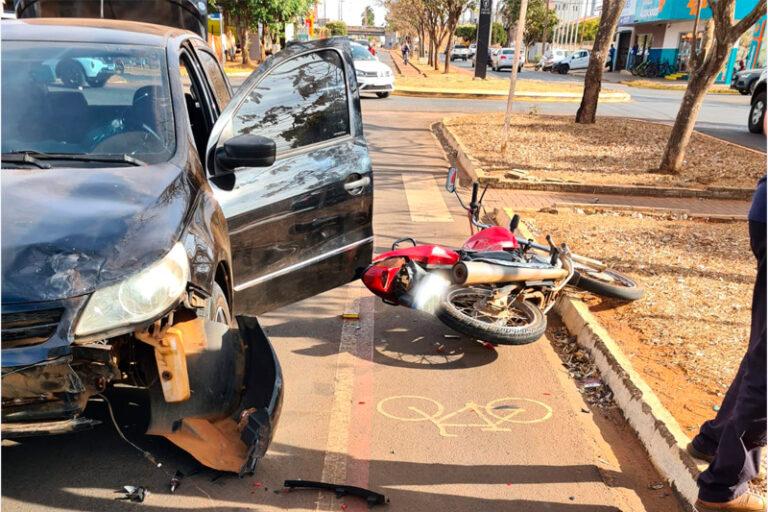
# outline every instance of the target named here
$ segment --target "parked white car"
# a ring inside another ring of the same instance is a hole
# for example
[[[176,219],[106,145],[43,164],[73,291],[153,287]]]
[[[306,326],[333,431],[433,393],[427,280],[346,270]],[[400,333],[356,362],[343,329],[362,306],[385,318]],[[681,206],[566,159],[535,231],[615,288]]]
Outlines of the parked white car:
[[[367,46],[357,43],[351,43],[351,47],[358,85],[361,93],[369,92],[374,93],[380,98],[387,98],[394,89],[394,75],[389,67],[371,54]]]
[[[451,61],[458,59],[461,59],[465,61],[470,57],[470,52],[469,48],[465,45],[454,45],[451,51],[450,58]]]
[[[555,48],[545,52],[537,67],[542,71],[547,71],[552,69],[555,65],[571,56],[572,52],[559,48]]]
[[[505,68],[512,68],[514,61],[515,48],[502,48],[492,56],[492,69],[495,71],[499,71]],[[521,52],[519,58],[517,65],[519,73],[522,70],[525,60],[525,52]]]
[[[493,66],[493,57],[501,48],[488,48],[487,61],[487,66]],[[476,50],[471,58],[471,62],[473,69],[476,65],[476,61],[477,55]]]
[[[566,74],[570,71],[575,70],[587,69],[590,56],[590,50],[578,50],[573,52],[570,56],[560,61],[552,67],[552,71],[562,74]]]

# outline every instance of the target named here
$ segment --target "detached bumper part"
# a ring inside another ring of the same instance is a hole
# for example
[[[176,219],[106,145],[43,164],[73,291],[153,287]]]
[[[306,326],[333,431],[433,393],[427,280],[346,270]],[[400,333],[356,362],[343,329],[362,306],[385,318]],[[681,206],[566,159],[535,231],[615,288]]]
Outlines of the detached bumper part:
[[[175,338],[175,342],[184,341],[177,349],[186,355],[186,375],[170,375],[172,381],[178,379],[189,386],[189,397],[180,401],[177,399],[187,393],[170,393],[167,386],[155,385],[150,391],[151,420],[147,433],[163,436],[192,455],[202,464],[218,470],[238,473],[242,476],[254,473],[258,460],[265,455],[278,419],[282,402],[282,376],[278,361],[266,336],[255,318],[237,317],[239,329],[232,329],[223,324],[198,319],[190,321],[201,324],[196,329],[177,323],[178,330],[169,334]],[[205,339],[190,340],[187,336],[178,336],[180,331],[195,333]],[[175,395],[172,402],[169,395]]]

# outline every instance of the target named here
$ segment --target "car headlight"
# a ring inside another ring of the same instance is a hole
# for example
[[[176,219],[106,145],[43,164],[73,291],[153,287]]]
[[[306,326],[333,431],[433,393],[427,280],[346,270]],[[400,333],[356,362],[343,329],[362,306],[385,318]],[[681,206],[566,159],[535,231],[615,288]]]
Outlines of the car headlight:
[[[147,268],[121,282],[96,290],[90,298],[77,324],[75,331],[75,336],[85,336],[143,322],[163,313],[167,309],[182,295],[186,288],[190,273],[189,265],[185,249],[181,243],[176,243],[169,253]]]

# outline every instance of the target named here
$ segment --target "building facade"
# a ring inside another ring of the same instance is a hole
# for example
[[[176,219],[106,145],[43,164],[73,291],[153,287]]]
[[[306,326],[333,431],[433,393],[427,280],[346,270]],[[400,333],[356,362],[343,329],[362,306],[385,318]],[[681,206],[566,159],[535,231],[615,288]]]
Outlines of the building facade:
[[[615,42],[617,53],[615,70],[629,69],[648,59],[672,72],[686,73],[693,37],[692,31],[698,2],[694,0],[627,0],[625,7],[621,14]],[[765,66],[766,59],[763,38],[767,18],[763,16],[737,43],[732,49],[727,63],[718,78],[718,82],[729,83],[734,70],[742,66],[747,69]],[[757,4],[757,0],[736,0],[735,18],[740,19],[749,13]],[[707,2],[703,0],[699,30],[699,34],[703,33],[704,25],[711,15]]]

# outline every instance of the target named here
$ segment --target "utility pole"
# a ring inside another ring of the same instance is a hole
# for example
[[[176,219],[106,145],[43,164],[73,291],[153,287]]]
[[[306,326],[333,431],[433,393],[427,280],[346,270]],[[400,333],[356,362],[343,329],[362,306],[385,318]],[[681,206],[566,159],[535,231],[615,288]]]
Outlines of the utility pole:
[[[527,12],[528,0],[521,0],[519,16],[515,34],[515,49],[513,57],[514,59],[511,70],[510,85],[502,137],[501,152],[503,156],[506,152],[508,140],[509,127],[511,120],[518,70],[523,43],[523,37],[525,29],[525,24]]]
[[[548,16],[550,8],[550,0],[547,0],[546,5],[546,9],[545,24],[542,28],[542,37],[541,41],[542,47],[542,59],[545,52],[545,48],[547,39],[547,27],[546,20],[548,20]]]

